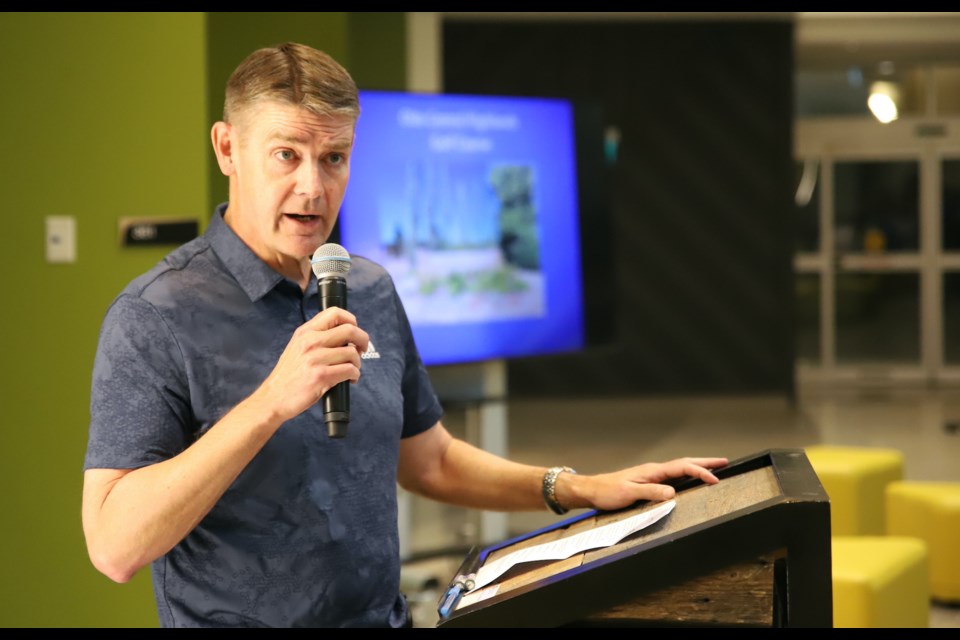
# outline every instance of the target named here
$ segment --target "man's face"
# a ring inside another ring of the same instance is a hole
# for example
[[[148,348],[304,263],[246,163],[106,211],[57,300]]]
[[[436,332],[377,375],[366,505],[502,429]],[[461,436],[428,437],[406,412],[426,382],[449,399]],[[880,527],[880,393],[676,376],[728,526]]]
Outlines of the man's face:
[[[347,116],[320,117],[300,107],[274,101],[268,101],[248,107],[231,126],[231,138],[233,142],[233,167],[227,222],[259,257],[282,273],[286,273],[307,258],[326,240],[335,224],[349,178],[349,160],[354,138],[355,119]]]

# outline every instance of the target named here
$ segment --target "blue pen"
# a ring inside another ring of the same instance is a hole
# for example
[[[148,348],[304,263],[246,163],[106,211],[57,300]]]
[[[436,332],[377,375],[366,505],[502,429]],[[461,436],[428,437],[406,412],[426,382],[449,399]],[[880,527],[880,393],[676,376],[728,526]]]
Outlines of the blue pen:
[[[463,587],[459,582],[449,588],[445,594],[444,598],[438,610],[440,617],[446,618],[452,610],[454,610],[463,594]]]
[[[479,546],[474,545],[471,549],[444,595],[439,604],[438,611],[441,618],[446,618],[451,612],[455,610],[464,593],[470,591],[475,585],[476,572],[481,564],[483,555]]]

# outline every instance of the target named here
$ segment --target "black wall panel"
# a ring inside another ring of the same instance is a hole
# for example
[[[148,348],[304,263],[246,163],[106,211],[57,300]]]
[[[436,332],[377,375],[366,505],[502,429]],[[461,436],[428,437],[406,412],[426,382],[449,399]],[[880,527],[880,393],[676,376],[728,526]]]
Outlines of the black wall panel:
[[[793,25],[786,22],[475,22],[446,20],[443,29],[443,84],[446,92],[566,97],[601,114],[605,125],[620,128],[621,140],[616,163],[599,168],[603,155],[594,152],[580,188],[593,198],[582,207],[587,262],[606,271],[588,273],[590,330],[608,337],[580,353],[514,360],[507,363],[510,396],[577,396],[689,393],[793,393],[794,377],[792,234]],[[602,146],[602,138],[582,142]]]

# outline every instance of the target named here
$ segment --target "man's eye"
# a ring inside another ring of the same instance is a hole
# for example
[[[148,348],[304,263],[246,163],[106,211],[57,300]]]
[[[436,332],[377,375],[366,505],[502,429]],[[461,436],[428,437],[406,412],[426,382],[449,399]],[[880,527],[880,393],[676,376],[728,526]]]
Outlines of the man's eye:
[[[291,150],[285,149],[277,152],[277,157],[282,160],[286,161],[294,159],[295,155]]]
[[[328,156],[328,161],[332,164],[336,165],[341,164],[345,162],[345,155],[337,153],[333,153]]]

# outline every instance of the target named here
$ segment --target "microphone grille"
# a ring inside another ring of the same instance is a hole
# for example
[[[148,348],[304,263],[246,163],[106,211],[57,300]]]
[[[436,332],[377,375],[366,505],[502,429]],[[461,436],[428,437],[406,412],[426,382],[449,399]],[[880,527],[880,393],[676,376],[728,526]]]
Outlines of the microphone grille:
[[[351,259],[348,252],[341,245],[334,243],[326,243],[318,248],[313,255],[311,262],[313,272],[319,278],[329,275],[344,275],[350,270],[351,264]]]

